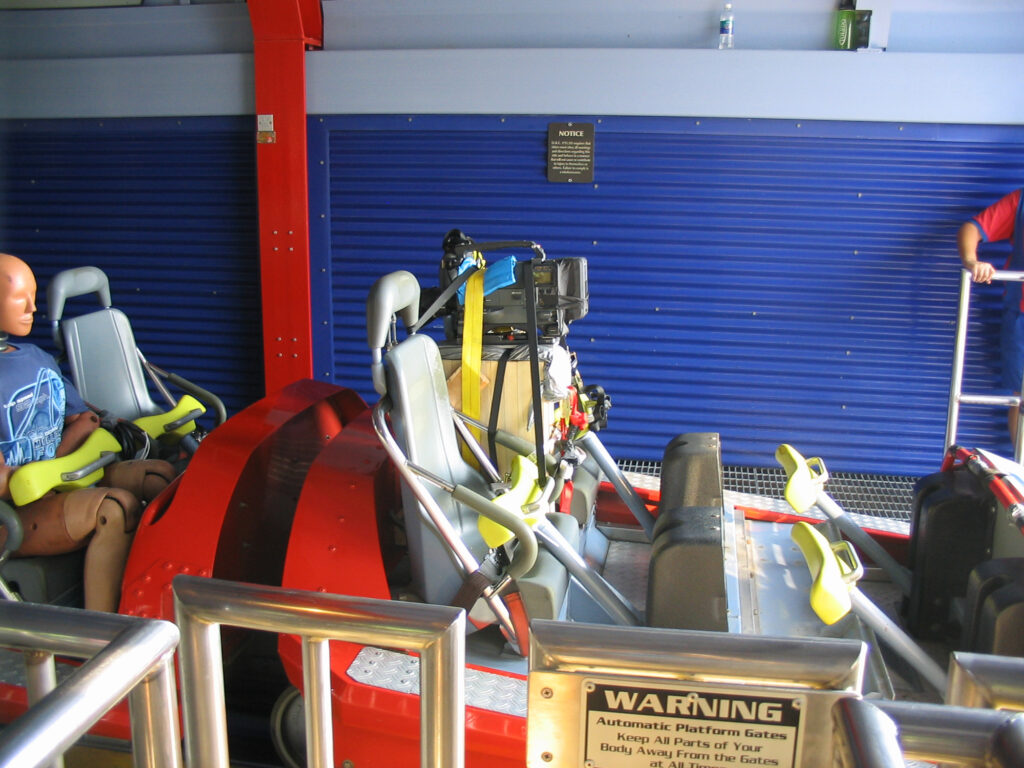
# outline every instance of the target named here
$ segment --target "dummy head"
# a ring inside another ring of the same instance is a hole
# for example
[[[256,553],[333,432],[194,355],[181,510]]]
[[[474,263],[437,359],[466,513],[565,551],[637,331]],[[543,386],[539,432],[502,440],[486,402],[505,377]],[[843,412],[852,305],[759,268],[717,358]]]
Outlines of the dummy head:
[[[36,310],[35,300],[36,294],[36,282],[31,269],[23,260],[8,254],[0,254],[0,332],[17,336],[26,336],[31,331],[33,323],[33,315]]]

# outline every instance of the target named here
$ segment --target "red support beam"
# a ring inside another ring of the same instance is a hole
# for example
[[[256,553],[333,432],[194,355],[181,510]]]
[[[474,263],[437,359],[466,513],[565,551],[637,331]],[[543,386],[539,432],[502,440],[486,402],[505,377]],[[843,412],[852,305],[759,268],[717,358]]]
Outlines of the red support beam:
[[[290,382],[313,375],[311,315],[305,76],[305,54],[308,49],[322,47],[323,25],[320,0],[248,0],[248,5],[254,38],[257,178],[265,382],[266,393],[276,391]]]

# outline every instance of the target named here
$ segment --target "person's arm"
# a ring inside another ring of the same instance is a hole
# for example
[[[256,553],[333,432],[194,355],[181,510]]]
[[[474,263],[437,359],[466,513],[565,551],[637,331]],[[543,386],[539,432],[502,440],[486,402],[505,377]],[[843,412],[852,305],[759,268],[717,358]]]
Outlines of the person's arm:
[[[977,283],[990,283],[995,273],[995,269],[990,263],[978,260],[977,250],[978,246],[983,240],[983,236],[977,224],[972,220],[966,222],[961,226],[958,236],[958,247],[960,259],[963,267],[971,272],[973,281]]]

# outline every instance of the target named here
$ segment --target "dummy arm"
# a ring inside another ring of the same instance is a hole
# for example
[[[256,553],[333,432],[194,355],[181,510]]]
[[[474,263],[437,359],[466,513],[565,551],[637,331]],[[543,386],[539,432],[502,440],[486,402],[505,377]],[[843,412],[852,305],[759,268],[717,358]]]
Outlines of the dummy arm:
[[[12,501],[9,485],[10,480],[15,468],[11,467],[7,465],[2,454],[0,454],[0,499],[7,501]]]
[[[99,442],[94,442],[81,458],[58,463],[59,458],[72,454],[84,445],[89,437],[96,432],[100,420],[94,413],[88,411],[66,417],[61,444],[57,448],[55,460],[32,462],[25,467],[33,467],[30,471],[19,476],[16,482],[19,499],[14,503],[23,504],[34,500],[53,487],[59,487],[61,472],[74,470],[97,459],[101,452],[116,452],[120,447],[109,433],[104,433]],[[13,501],[11,483],[15,471],[23,468],[8,466],[0,453],[0,499]],[[77,488],[96,482],[102,476],[102,472],[93,472],[84,480],[74,483]]]
[[[90,434],[98,428],[100,423],[99,417],[91,411],[87,411],[70,415],[65,418],[61,442],[56,451],[56,457],[68,455],[79,448]]]

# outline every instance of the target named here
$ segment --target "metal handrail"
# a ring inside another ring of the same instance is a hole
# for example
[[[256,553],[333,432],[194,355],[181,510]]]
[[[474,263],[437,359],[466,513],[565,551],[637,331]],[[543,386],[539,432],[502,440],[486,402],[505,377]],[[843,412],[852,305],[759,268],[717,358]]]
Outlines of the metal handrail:
[[[953,705],[980,708],[1009,709],[1024,712],[1024,659],[1012,657],[956,651],[952,654],[948,687],[945,696],[946,703]]]
[[[850,697],[836,702],[833,709],[837,754],[846,760],[841,765],[855,765],[861,768],[904,768],[906,759],[923,760],[984,768],[1007,768],[1024,765],[1024,714],[1003,711],[914,702],[870,701]]]
[[[307,764],[312,768],[333,767],[329,639],[420,651],[421,765],[431,768],[462,768],[464,762],[465,705],[464,701],[465,611],[451,607],[333,595],[178,575],[173,582],[176,617],[182,638],[179,652],[186,763],[191,768],[229,768],[220,625],[301,635],[306,713]]]
[[[0,645],[27,650],[31,655],[28,679],[30,710],[0,732],[0,764],[8,768],[39,768],[53,764],[113,706],[129,696],[134,764],[137,768],[180,768],[181,762],[173,656],[179,637],[178,628],[169,622],[20,602],[0,601]],[[53,654],[89,659],[67,679],[54,687]],[[74,627],[75,634],[69,634],[68,627]]]
[[[972,273],[966,269],[961,269],[960,288],[950,390],[948,405],[944,451],[955,443],[961,403],[1013,407],[1021,404],[1021,397],[962,393],[963,370],[966,347]],[[1024,408],[1018,415],[1017,431],[1014,446],[1014,460],[1020,464],[1024,450]],[[995,270],[992,280],[1006,282],[1024,282],[1024,271]]]

